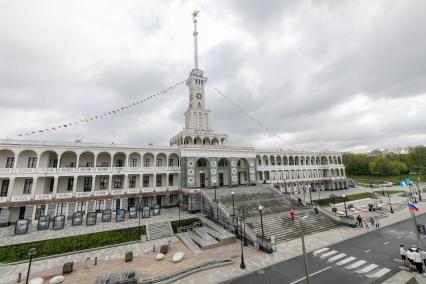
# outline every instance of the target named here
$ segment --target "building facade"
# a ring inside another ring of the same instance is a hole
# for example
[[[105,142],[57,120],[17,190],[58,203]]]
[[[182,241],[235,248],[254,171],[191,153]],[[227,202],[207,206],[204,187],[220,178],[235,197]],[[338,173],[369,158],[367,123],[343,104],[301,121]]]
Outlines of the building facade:
[[[164,207],[181,205],[190,211],[197,211],[200,207],[200,188],[248,186],[264,183],[269,183],[285,192],[292,192],[306,190],[331,190],[348,188],[341,153],[331,152],[262,151],[251,147],[230,146],[227,142],[228,135],[213,130],[206,105],[205,86],[208,83],[203,71],[198,68],[197,37],[197,21],[194,17],[194,67],[186,82],[189,92],[189,102],[183,130],[171,138],[167,147],[148,147],[112,144],[53,142],[10,140],[0,140],[0,226],[12,224],[19,219],[37,220],[41,215],[57,216],[65,215],[69,220],[75,212],[101,212],[107,209],[122,209],[129,210],[140,202],[146,206],[160,205]]]

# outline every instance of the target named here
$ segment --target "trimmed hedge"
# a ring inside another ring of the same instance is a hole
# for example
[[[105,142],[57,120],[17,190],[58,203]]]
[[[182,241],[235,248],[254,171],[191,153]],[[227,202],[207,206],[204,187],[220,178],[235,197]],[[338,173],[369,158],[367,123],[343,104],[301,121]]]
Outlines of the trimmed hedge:
[[[187,226],[191,225],[196,222],[200,222],[201,220],[198,218],[191,218],[189,219],[181,219],[179,224],[179,220],[171,221],[172,228],[174,233],[176,234],[177,232],[178,222],[180,227]]]
[[[371,197],[371,193],[367,192],[363,193],[349,195],[346,195],[346,202],[354,201],[357,200],[361,199],[370,198]],[[332,202],[330,198],[324,198],[326,199],[314,200],[313,201],[313,202],[322,207],[327,207]],[[335,204],[336,203],[343,203],[343,197],[341,196],[336,196]]]
[[[35,258],[48,256],[89,249],[140,240],[139,231],[139,227],[128,228],[83,235],[74,236],[56,239],[52,239],[30,243],[25,243],[0,247],[0,262],[7,263],[20,261],[29,259],[28,252],[30,248],[34,247],[38,251]],[[141,230],[142,234],[146,234],[145,226],[141,226]]]

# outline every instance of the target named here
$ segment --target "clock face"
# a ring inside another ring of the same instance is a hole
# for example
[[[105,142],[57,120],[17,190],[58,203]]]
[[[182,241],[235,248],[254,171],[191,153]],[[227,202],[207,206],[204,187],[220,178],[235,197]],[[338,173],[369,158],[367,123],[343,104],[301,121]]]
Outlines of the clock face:
[[[201,93],[197,93],[196,96],[197,99],[201,99],[202,97]]]

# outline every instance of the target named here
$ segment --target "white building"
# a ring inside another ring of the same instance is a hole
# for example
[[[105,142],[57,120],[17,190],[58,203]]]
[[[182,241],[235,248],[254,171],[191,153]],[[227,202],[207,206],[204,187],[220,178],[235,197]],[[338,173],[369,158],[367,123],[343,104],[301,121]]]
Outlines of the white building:
[[[21,219],[37,220],[40,215],[65,215],[69,220],[75,212],[90,212],[121,208],[128,209],[135,206],[138,200],[146,205],[177,206],[178,197],[182,195],[182,206],[191,211],[200,210],[200,195],[199,188],[210,187],[230,187],[242,185],[255,185],[261,183],[270,183],[286,192],[305,190],[330,190],[346,188],[347,184],[341,153],[331,152],[259,151],[252,147],[227,146],[227,134],[218,133],[212,128],[205,102],[205,87],[207,80],[203,71],[198,68],[198,63],[196,19],[194,17],[194,67],[186,81],[189,91],[189,105],[185,115],[185,126],[183,130],[170,139],[170,147],[142,147],[116,144],[52,142],[10,140],[0,141],[0,225],[7,225]]]

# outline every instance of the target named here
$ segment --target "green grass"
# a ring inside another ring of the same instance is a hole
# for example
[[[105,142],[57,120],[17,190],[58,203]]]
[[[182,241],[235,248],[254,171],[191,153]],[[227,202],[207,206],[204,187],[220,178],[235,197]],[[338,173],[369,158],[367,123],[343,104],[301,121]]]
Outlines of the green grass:
[[[349,195],[346,195],[346,202],[348,202],[357,200],[362,199],[369,198],[371,197],[371,193],[367,192],[363,193],[361,193]],[[326,199],[314,200],[313,202],[322,207],[330,206],[328,205],[331,203],[333,202],[328,198],[324,198]],[[337,195],[335,203],[342,203],[343,201],[343,197]]]
[[[188,219],[183,219],[179,221],[181,222],[177,221],[179,220],[171,221],[172,228],[174,233],[176,234],[177,232],[178,222],[179,224],[179,226],[182,227],[191,225],[196,222],[200,222],[201,220],[197,218],[192,218]]]
[[[348,176],[348,178],[350,178],[354,180],[360,185],[364,186],[369,187],[371,182],[372,183],[378,185],[379,185],[383,182],[391,182],[395,185],[399,185],[399,182],[402,180],[409,179],[413,181],[413,182],[417,182],[419,177],[421,182],[426,180],[426,176],[424,175],[400,175],[402,176],[397,175],[399,176]]]
[[[137,227],[131,227],[133,228],[128,228],[116,230],[76,236],[48,240],[0,247],[0,262],[7,263],[25,260],[29,258],[28,253],[29,249],[33,247],[38,251],[35,258],[60,254],[94,248],[141,240],[138,232],[139,228]],[[142,234],[146,234],[145,226],[141,227]]]

